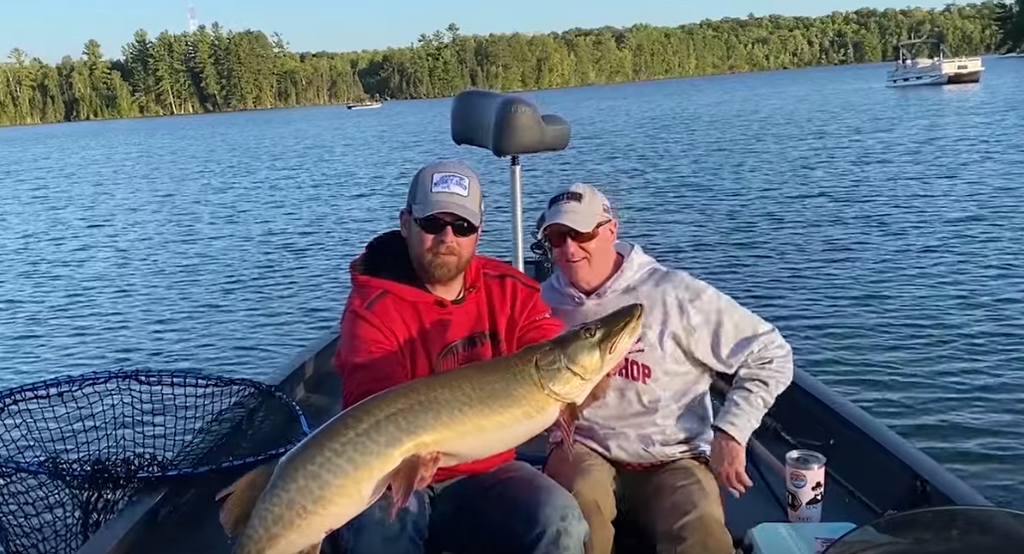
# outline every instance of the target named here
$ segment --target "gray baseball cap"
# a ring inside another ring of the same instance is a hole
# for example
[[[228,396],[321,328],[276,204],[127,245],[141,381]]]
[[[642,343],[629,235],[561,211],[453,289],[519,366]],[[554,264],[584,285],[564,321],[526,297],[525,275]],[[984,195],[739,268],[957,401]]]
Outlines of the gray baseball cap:
[[[547,209],[537,221],[538,233],[542,234],[548,226],[555,224],[562,224],[581,232],[589,232],[601,222],[614,218],[610,202],[601,192],[591,185],[582,183],[575,183],[566,189],[559,192],[550,198]]]
[[[477,173],[463,162],[452,160],[442,160],[427,165],[419,169],[413,178],[408,192],[407,205],[414,217],[419,218],[442,212],[449,212],[464,218],[476,226],[481,226],[484,208],[482,191]]]

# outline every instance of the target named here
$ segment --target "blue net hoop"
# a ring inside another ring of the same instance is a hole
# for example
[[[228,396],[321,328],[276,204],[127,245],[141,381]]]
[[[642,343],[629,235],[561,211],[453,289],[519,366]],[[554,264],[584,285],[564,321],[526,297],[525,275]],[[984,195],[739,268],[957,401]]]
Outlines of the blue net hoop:
[[[300,406],[275,387],[258,381],[183,371],[115,370],[42,380],[0,392],[0,545],[6,554],[73,554],[126,504],[132,493],[143,484],[186,478],[252,465],[283,455],[311,432]]]

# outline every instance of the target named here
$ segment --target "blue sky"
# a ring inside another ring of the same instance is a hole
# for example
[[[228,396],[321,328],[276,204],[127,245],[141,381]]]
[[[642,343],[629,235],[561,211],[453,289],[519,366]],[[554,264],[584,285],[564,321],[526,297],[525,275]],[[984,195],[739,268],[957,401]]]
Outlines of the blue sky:
[[[497,32],[542,32],[577,27],[624,26],[639,22],[661,25],[677,25],[703,19],[754,14],[818,15],[835,10],[850,10],[865,6],[880,8],[913,6],[940,7],[947,2],[927,0],[916,2],[881,0],[721,0],[710,2],[670,0],[520,0],[516,2],[456,0],[192,0],[199,21],[208,24],[216,20],[229,29],[249,28],[280,32],[294,50],[326,50],[337,51],[382,48],[408,45],[422,32],[430,32],[455,21],[466,34]],[[138,28],[145,28],[153,34],[165,29],[175,32],[186,30],[189,0],[9,0],[0,11],[0,59],[16,46],[52,64],[66,54],[78,56],[86,39],[97,38],[106,56],[119,57],[121,48]]]

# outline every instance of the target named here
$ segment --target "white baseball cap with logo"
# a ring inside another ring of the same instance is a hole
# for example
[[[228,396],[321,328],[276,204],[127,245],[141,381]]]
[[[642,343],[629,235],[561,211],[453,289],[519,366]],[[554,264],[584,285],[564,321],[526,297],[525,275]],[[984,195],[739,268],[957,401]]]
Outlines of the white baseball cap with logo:
[[[591,231],[600,223],[614,218],[612,207],[606,196],[591,185],[583,183],[575,183],[566,189],[557,193],[549,199],[548,206],[537,222],[538,234],[542,236],[547,227],[556,224],[562,224],[583,233]]]

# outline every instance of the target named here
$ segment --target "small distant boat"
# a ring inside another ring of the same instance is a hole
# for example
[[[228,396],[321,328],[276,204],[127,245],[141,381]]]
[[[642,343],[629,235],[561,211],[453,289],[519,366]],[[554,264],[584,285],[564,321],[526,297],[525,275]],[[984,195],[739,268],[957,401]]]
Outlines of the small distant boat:
[[[380,108],[384,103],[380,101],[369,101],[365,102],[350,103],[346,104],[346,108],[350,110],[371,109]]]
[[[895,68],[887,72],[886,85],[890,87],[976,83],[980,81],[984,68],[980,57],[953,57],[943,42],[935,39],[917,39],[900,42],[897,46],[898,57],[895,63]],[[926,44],[937,48],[937,58],[934,54],[929,58],[915,58],[911,51],[919,44]]]

